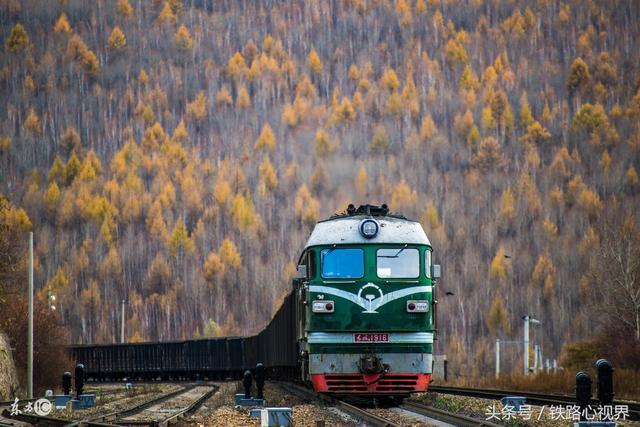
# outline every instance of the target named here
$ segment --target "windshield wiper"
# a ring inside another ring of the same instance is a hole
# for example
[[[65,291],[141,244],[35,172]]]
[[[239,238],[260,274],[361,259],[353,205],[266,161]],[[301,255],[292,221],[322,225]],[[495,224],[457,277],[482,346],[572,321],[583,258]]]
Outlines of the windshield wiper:
[[[406,249],[408,245],[406,244],[405,243],[404,247],[399,250],[396,254],[391,256],[387,255],[381,255],[377,257],[384,258],[398,258],[399,255]]]
[[[324,257],[328,255],[333,252],[336,248],[336,246],[334,243],[333,247],[326,249],[321,252],[322,259],[324,260]]]

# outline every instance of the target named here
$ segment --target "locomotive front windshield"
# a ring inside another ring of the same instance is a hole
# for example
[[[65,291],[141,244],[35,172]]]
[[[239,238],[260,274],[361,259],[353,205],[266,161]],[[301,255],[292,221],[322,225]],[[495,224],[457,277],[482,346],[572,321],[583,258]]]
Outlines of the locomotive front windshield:
[[[377,274],[379,278],[418,278],[420,269],[419,252],[416,248],[390,248],[377,250]]]
[[[354,248],[348,248],[338,249],[333,248],[329,249],[325,249],[321,251],[322,269],[322,277],[332,279],[350,279],[363,277],[364,273],[364,253],[362,249]]]

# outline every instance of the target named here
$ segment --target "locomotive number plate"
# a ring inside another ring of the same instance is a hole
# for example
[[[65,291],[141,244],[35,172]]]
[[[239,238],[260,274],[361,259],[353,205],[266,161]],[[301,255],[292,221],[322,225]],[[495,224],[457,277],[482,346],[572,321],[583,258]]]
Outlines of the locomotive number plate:
[[[354,343],[372,343],[385,342],[389,342],[389,334],[385,333],[354,333]]]

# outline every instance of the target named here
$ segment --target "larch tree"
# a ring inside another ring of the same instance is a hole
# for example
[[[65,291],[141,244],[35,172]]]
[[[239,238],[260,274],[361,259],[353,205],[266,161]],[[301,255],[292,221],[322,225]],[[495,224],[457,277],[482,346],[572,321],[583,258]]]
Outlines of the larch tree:
[[[216,252],[212,251],[207,257],[203,266],[203,275],[206,280],[211,286],[215,284],[215,282],[223,277],[226,271],[225,266],[221,258]]]
[[[169,2],[165,2],[158,16],[157,21],[160,25],[167,24],[175,24],[177,18],[170,5]]]
[[[115,26],[112,31],[109,37],[108,42],[108,46],[111,51],[116,52],[120,51],[126,47],[127,41],[125,36],[121,29],[117,26]]]
[[[369,146],[369,151],[374,154],[386,152],[389,148],[389,140],[386,129],[383,125],[378,125],[374,131],[373,137]]]
[[[343,97],[340,103],[335,107],[333,116],[333,120],[337,123],[342,123],[346,124],[355,120],[357,116],[357,114],[351,102],[347,97]]]
[[[431,116],[432,115],[427,114],[423,119],[420,128],[420,137],[423,141],[428,142],[434,137],[438,130]]]
[[[236,52],[229,60],[227,66],[227,71],[232,78],[237,79],[243,76],[246,70],[246,64],[244,58],[240,52]]]
[[[506,253],[504,247],[500,245],[494,257],[491,262],[489,270],[489,277],[491,280],[495,280],[504,285],[506,282],[508,271],[509,266],[506,260]]]
[[[387,68],[384,72],[380,80],[381,86],[390,92],[396,91],[400,87],[400,82],[396,73],[393,68]]]
[[[224,332],[237,325],[247,331],[267,321],[285,294],[295,249],[315,222],[350,202],[390,202],[403,181],[417,202],[397,208],[421,220],[440,257],[454,260],[446,281],[461,300],[443,299],[447,313],[464,313],[443,322],[441,346],[464,350],[455,358],[486,364],[488,342],[481,332],[491,329],[481,317],[491,312],[496,292],[479,299],[464,292],[465,277],[489,268],[500,243],[517,253],[520,261],[508,264],[507,276],[527,284],[542,253],[556,264],[552,280],[544,273],[527,294],[500,293],[504,306],[541,306],[553,327],[545,336],[545,348],[555,354],[568,336],[585,337],[598,326],[621,324],[619,320],[601,315],[603,325],[595,325],[584,302],[593,298],[593,279],[584,272],[599,264],[588,256],[603,242],[602,218],[612,213],[633,214],[640,192],[638,172],[640,101],[636,40],[640,32],[615,6],[599,2],[597,13],[582,13],[576,6],[543,1],[529,4],[482,5],[478,2],[405,0],[394,2],[324,2],[292,10],[288,2],[271,2],[266,13],[259,2],[228,2],[212,11],[180,0],[90,2],[36,13],[19,1],[8,0],[0,8],[10,23],[2,34],[0,78],[5,109],[0,124],[0,190],[28,213],[38,235],[36,271],[47,279],[62,267],[77,297],[95,279],[103,301],[131,299],[128,322],[135,339],[182,339],[209,327],[209,316]],[[65,304],[64,319],[75,342],[109,338],[118,323],[113,313],[101,308],[95,330],[90,333],[82,306]],[[226,235],[250,263],[228,277],[215,277],[213,260]],[[246,285],[256,277],[266,277],[273,286],[256,288],[258,296],[269,290],[262,310],[239,310],[230,318],[228,308],[249,295]],[[101,286],[100,267],[112,247],[120,256],[123,279]],[[180,217],[194,250],[178,260],[168,243]],[[531,241],[516,238],[524,232],[540,237]],[[401,206],[402,187],[395,194],[394,206]],[[116,43],[118,26],[127,44]],[[352,37],[365,29],[371,37]]]
[[[295,215],[301,224],[309,228],[316,223],[319,217],[319,203],[317,199],[313,197],[306,184],[302,184],[296,194],[294,206]]]
[[[42,133],[42,127],[40,119],[33,108],[29,110],[29,112],[24,122],[24,128],[28,135],[34,138],[39,137]]]
[[[233,225],[235,226],[237,230],[245,234],[253,232],[258,221],[255,211],[255,207],[251,196],[248,192],[244,194],[237,193],[232,200],[230,212]]]
[[[366,197],[368,193],[368,177],[366,169],[364,165],[365,164],[361,164],[359,168],[355,179],[355,183],[356,195],[360,197]]]
[[[403,178],[393,189],[389,206],[392,211],[397,212],[408,212],[414,209],[417,201],[417,192],[411,188]]]
[[[208,101],[207,97],[204,91],[200,91],[192,102],[188,103],[186,111],[187,111],[187,116],[194,121],[197,125],[202,125],[207,117],[208,113],[208,106],[207,108]]]
[[[72,29],[67,17],[65,13],[62,13],[56,22],[54,26],[54,32],[58,34],[68,34],[72,33]]]
[[[98,60],[95,54],[92,50],[87,49],[82,55],[81,64],[86,73],[91,77],[95,79],[98,77],[100,70],[100,65]]]
[[[555,277],[556,269],[548,253],[541,253],[539,256],[532,274],[531,278],[534,283],[542,288],[545,298],[552,296],[555,291]]]
[[[18,22],[12,29],[10,34],[5,40],[5,49],[8,53],[15,54],[20,54],[25,52],[30,49],[30,40],[28,35],[24,27]]]
[[[570,93],[573,94],[577,92],[583,88],[587,85],[591,78],[588,66],[582,59],[583,58],[577,57],[571,65],[568,79],[566,85]]]
[[[133,14],[133,9],[129,2],[129,0],[118,0],[117,7],[118,14],[124,19],[130,18]]]
[[[222,86],[218,91],[216,95],[216,104],[221,107],[230,106],[232,105],[233,101],[231,94],[227,86]]]
[[[323,71],[323,65],[321,60],[318,54],[315,49],[311,49],[310,53],[308,54],[307,61],[307,65],[310,71],[313,75],[320,76]]]
[[[236,100],[236,107],[242,110],[245,110],[251,107],[251,98],[248,91],[247,90],[246,86],[242,85],[238,90],[238,94]]]
[[[515,198],[511,187],[507,187],[503,192],[501,196],[500,203],[500,207],[499,216],[501,221],[508,223],[514,220],[516,214],[515,209]]]
[[[185,52],[191,51],[194,47],[194,42],[192,37],[188,29],[184,25],[180,25],[180,26],[175,34],[174,39],[175,44],[176,48],[180,51]]]
[[[256,150],[265,150],[270,152],[274,152],[276,148],[276,139],[272,129],[269,123],[265,123],[256,141],[254,148]]]
[[[324,129],[320,129],[315,133],[314,144],[314,151],[316,155],[320,158],[325,158],[333,152],[335,148],[331,141],[329,136]]]
[[[526,92],[523,92],[520,98],[520,122],[522,127],[526,128],[532,124],[534,120],[531,110]]]
[[[278,184],[278,179],[277,174],[268,156],[266,154],[263,160],[259,167],[259,181],[264,187],[268,193],[273,192],[277,188]]]
[[[168,245],[171,252],[174,256],[180,256],[185,253],[187,254],[192,253],[194,249],[194,245],[186,228],[185,223],[183,218],[178,218],[175,224],[172,232],[168,239]]]
[[[481,140],[477,154],[472,157],[471,164],[472,166],[482,172],[491,172],[500,170],[505,166],[506,162],[500,145],[496,139],[492,137],[489,137]]]
[[[500,331],[504,334],[508,334],[511,329],[507,311],[501,297],[498,294],[494,299],[488,312],[486,318],[486,325],[491,334],[500,335]]]

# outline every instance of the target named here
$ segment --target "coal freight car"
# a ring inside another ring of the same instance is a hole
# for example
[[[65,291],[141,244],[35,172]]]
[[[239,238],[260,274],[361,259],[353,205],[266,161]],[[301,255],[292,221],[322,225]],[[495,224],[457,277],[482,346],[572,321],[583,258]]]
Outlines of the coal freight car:
[[[294,331],[295,325],[295,306],[292,294],[286,297],[281,307],[267,327],[257,335],[250,337],[231,337],[169,342],[153,342],[98,345],[77,345],[71,348],[72,359],[85,365],[85,377],[90,381],[146,380],[180,380],[240,378],[245,370],[254,368],[259,361],[268,367],[271,377],[280,377],[293,376],[297,369],[297,355]]]

